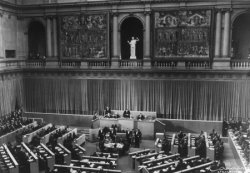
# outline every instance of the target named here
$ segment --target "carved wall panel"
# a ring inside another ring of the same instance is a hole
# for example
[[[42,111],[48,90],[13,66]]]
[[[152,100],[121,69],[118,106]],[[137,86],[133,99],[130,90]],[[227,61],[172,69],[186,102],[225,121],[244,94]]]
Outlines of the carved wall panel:
[[[210,49],[209,45],[211,21],[211,10],[185,10],[180,11],[167,11],[155,12],[154,14],[155,22],[154,20],[155,25],[154,42],[155,40],[154,55],[156,58],[179,57],[209,57],[209,49]]]
[[[81,14],[83,15],[62,16],[60,19],[60,42],[61,56],[64,58],[107,58],[108,44],[108,34],[107,30],[108,22],[106,14]]]

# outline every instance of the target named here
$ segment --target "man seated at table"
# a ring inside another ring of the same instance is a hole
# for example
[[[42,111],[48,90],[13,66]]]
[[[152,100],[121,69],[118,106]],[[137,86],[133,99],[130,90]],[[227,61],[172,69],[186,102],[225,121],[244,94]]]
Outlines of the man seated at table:
[[[112,118],[112,116],[109,112],[108,114],[106,114],[105,113],[104,118]]]
[[[104,116],[108,114],[111,114],[111,108],[108,106],[107,106],[104,111]]]
[[[145,116],[141,113],[137,116],[137,120],[144,120],[145,118]]]
[[[126,118],[130,118],[130,111],[127,109],[126,109],[123,114],[123,117]]]

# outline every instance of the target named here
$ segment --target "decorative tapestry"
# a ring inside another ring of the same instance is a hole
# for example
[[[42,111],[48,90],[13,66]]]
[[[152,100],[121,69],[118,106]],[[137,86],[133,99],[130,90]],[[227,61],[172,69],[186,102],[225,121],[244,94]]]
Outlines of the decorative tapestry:
[[[64,58],[107,58],[107,39],[108,35],[107,32],[107,14],[85,14],[83,15],[62,16],[60,19],[60,42],[61,56]]]
[[[185,11],[169,11],[155,12],[155,41],[154,54],[156,58],[179,57],[209,57],[209,44],[211,21],[211,10],[187,10]]]

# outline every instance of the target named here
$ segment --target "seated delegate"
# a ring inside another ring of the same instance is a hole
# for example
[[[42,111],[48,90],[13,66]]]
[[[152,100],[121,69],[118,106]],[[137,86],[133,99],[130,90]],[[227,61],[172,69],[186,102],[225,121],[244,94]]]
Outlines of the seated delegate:
[[[137,116],[137,120],[144,120],[145,118],[145,116],[141,113]]]
[[[108,114],[111,114],[111,108],[107,106],[104,111],[104,116]]]
[[[126,109],[123,114],[123,117],[126,118],[130,118],[130,111],[127,109]]]

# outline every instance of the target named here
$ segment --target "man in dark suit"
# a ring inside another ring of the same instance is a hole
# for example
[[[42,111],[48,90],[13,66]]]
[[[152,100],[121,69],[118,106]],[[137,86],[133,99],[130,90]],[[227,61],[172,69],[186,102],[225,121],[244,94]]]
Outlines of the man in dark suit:
[[[111,108],[108,106],[107,106],[104,111],[104,116],[108,114],[111,114]]]
[[[137,116],[137,120],[144,120],[145,118],[145,116],[141,113]]]
[[[126,118],[130,118],[130,111],[127,109],[126,109],[123,114],[123,117]]]
[[[136,129],[134,133],[135,139],[135,148],[139,148],[140,146],[140,137],[141,137],[138,129]]]
[[[103,131],[103,129],[100,129],[98,133],[99,140],[102,141],[103,140],[105,135]]]

